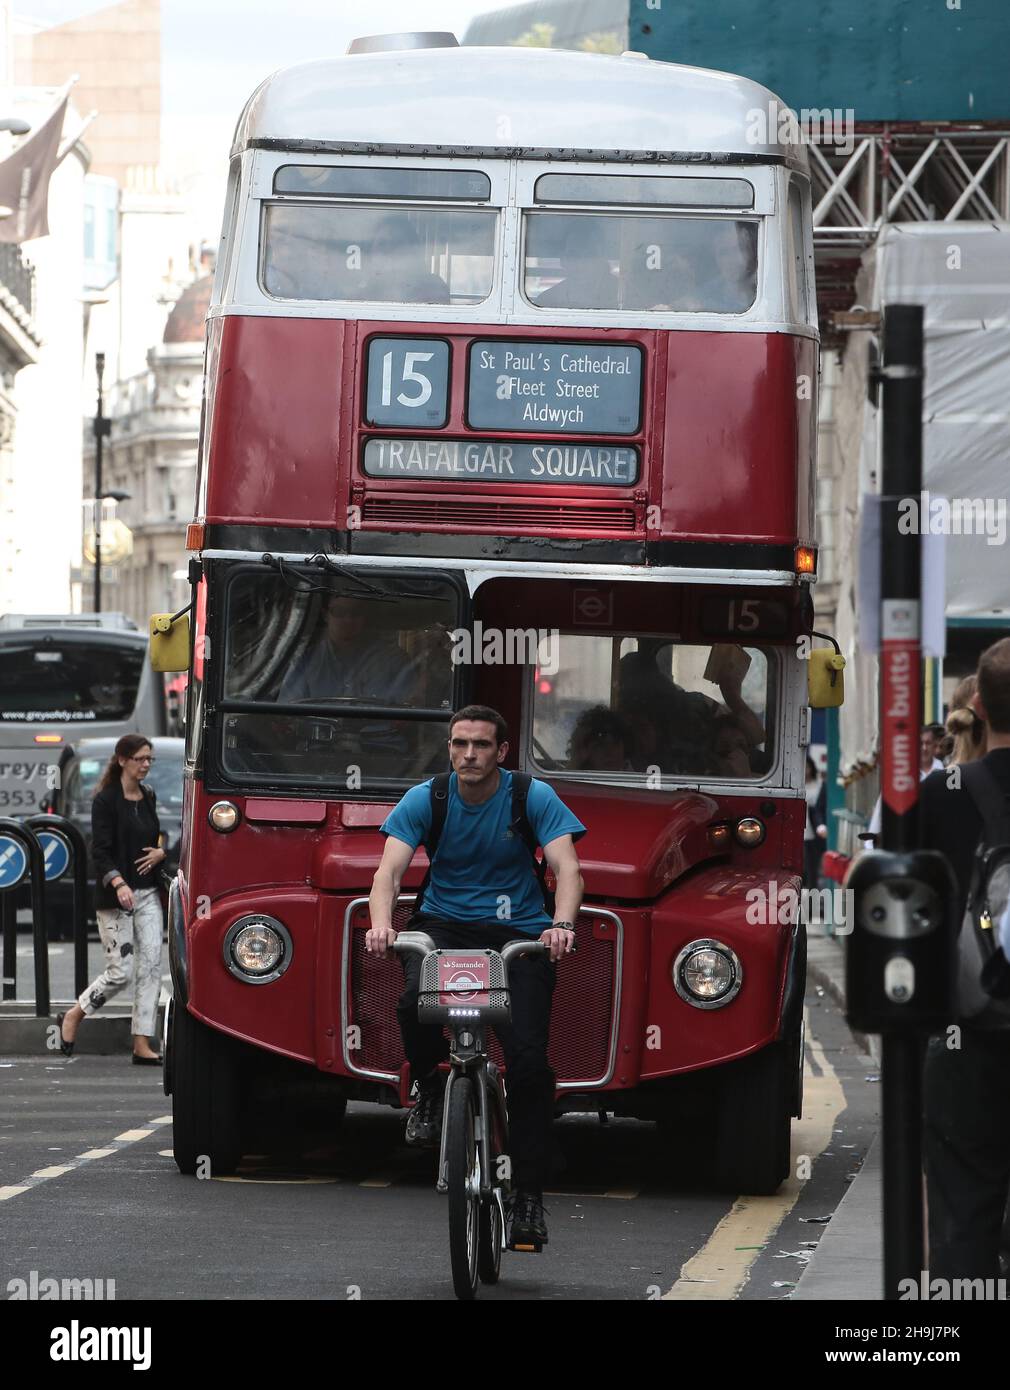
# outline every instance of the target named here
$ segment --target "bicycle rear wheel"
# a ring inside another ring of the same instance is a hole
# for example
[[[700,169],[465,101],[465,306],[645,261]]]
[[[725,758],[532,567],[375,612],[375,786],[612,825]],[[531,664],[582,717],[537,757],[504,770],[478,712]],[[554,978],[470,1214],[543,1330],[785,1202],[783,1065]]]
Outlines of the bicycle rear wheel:
[[[459,1299],[473,1300],[478,1286],[478,1263],[480,1215],[480,1161],[475,1135],[475,1107],[472,1083],[468,1077],[456,1076],[452,1082],[445,1121],[448,1194],[450,1259],[455,1293]]]

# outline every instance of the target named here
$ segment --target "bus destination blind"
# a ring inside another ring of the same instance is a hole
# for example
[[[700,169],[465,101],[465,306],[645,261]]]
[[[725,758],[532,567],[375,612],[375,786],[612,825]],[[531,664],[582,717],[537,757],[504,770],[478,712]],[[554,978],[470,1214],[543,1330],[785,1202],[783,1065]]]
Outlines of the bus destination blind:
[[[640,427],[642,354],[640,347],[545,341],[482,340],[471,343],[469,351],[467,418],[470,428],[521,432],[631,435]]]
[[[639,461],[637,448],[621,445],[448,439],[435,437],[413,438],[369,438],[364,449],[363,470],[367,477],[388,479],[411,478],[553,484],[570,483],[626,487],[638,481]]]

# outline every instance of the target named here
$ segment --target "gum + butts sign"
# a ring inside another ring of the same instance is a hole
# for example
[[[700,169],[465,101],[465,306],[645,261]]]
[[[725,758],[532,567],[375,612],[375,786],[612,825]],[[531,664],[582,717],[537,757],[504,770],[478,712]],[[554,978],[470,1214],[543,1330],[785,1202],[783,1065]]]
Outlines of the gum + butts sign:
[[[561,434],[632,435],[640,428],[642,353],[637,346],[483,340],[470,344],[467,422],[475,430]],[[370,438],[364,448],[363,471],[370,477],[446,478],[544,483],[574,482],[602,486],[631,486],[639,479],[639,450],[619,443],[564,443],[428,438]],[[427,426],[448,416],[449,362],[445,344],[439,340],[374,338],[369,345],[367,407],[369,424],[405,426],[414,420]]]

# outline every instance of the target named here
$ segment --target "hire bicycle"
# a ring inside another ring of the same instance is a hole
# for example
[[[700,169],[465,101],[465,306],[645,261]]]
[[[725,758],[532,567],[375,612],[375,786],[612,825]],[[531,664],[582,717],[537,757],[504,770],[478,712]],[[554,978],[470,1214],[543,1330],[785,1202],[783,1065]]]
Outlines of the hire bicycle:
[[[488,1058],[486,1028],[510,1021],[508,964],[520,956],[547,953],[550,947],[537,939],[511,941],[501,950],[439,949],[425,932],[401,931],[389,949],[422,956],[417,1017],[423,1023],[447,1026],[451,1034],[448,1075],[445,1092],[436,1190],[448,1193],[450,1261],[456,1297],[472,1301],[481,1282],[492,1284],[498,1282],[506,1224],[506,1211],[512,1195],[512,1177],[508,1151],[508,1120],[505,1090],[500,1069]],[[509,1247],[539,1254],[539,1242]]]

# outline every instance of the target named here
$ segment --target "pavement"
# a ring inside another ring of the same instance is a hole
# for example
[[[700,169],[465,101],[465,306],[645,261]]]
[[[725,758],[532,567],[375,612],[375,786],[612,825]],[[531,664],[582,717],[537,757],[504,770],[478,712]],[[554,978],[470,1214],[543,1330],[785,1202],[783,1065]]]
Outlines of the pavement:
[[[791,1301],[852,1301],[883,1300],[882,1200],[882,1172],[879,1130],[859,1171],[836,1210],[791,1295]],[[817,928],[812,928],[808,940],[808,977],[844,1010],[845,1004],[845,945],[838,937],[816,935]],[[880,1060],[880,1037],[855,1033],[853,1037],[879,1068]]]

